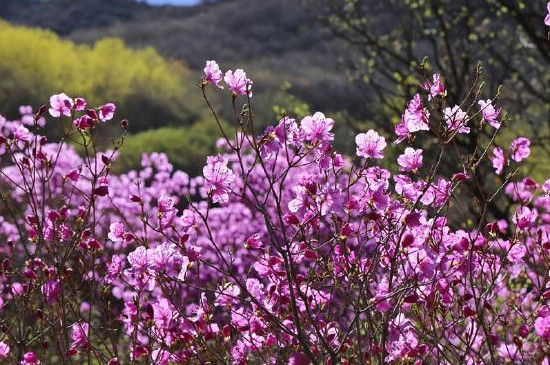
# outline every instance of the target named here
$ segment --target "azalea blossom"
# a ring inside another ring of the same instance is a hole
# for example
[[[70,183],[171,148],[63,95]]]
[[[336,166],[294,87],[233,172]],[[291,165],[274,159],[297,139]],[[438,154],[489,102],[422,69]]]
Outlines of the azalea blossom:
[[[428,100],[432,100],[435,97],[439,95],[445,96],[446,94],[446,90],[444,85],[440,80],[440,74],[435,73],[437,74],[433,74],[433,82],[430,82],[429,80],[425,82],[423,86],[429,93]]]
[[[6,343],[4,341],[0,341],[0,358],[6,358],[9,356],[10,350],[10,346]]]
[[[501,108],[495,109],[492,104],[492,100],[488,99],[486,100],[479,100],[478,103],[484,120],[488,122],[492,126],[497,129],[501,128],[501,123],[497,119],[501,111]]]
[[[99,109],[99,119],[103,122],[109,121],[109,120],[113,119],[115,111],[116,111],[116,105],[113,103],[108,103],[104,105],[102,105]]]
[[[373,130],[370,130],[366,133],[361,133],[357,135],[355,139],[357,147],[356,154],[360,157],[380,159],[383,158],[383,151],[387,144],[384,137],[380,136],[378,133]]]
[[[73,100],[64,93],[59,93],[61,94],[54,95],[50,97],[50,103],[51,107],[49,110],[49,112],[52,117],[57,117],[64,116],[71,117],[71,109],[73,105]]]
[[[205,80],[213,85],[219,87],[217,88],[223,89],[223,86],[219,84],[222,81],[223,77],[222,71],[220,70],[219,66],[216,61],[212,60],[208,61],[206,61],[206,65],[204,69],[205,76]]]
[[[409,147],[407,147],[402,155],[399,156],[397,161],[400,166],[400,171],[411,171],[416,170],[422,166],[423,158],[422,154],[424,150],[420,149],[416,149]]]
[[[444,120],[448,127],[449,131],[464,134],[470,133],[470,128],[466,124],[469,119],[467,113],[462,110],[458,105],[457,105],[452,108],[447,107],[444,111]]]
[[[227,85],[229,90],[239,95],[247,95],[252,96],[251,89],[253,82],[247,77],[245,72],[241,69],[234,70],[236,71],[229,70],[225,73],[224,80]]]
[[[227,159],[219,155],[217,156],[208,156],[206,165],[203,169],[203,174],[206,183],[205,186],[208,192],[211,196],[214,203],[224,203],[228,201],[231,190],[231,185],[235,178],[234,174],[227,166]]]
[[[429,127],[428,120],[430,115],[428,111],[424,106],[418,93],[413,98],[408,104],[402,119],[409,133],[411,133],[423,130],[428,131]]]
[[[530,147],[531,141],[524,137],[519,137],[514,140],[511,144],[509,148],[512,161],[513,160],[519,162],[527,158],[530,154]]]
[[[42,285],[41,290],[48,304],[52,304],[56,302],[58,300],[61,293],[61,286],[59,281],[57,280],[48,280],[47,282]]]
[[[301,122],[301,128],[305,134],[306,140],[311,141],[319,140],[324,141],[330,141],[334,139],[334,134],[330,132],[334,125],[334,120],[330,118],[326,118],[324,114],[320,112],[317,112],[313,115],[304,117]]]
[[[493,156],[491,159],[492,164],[495,169],[496,174],[500,175],[502,173],[503,169],[506,164],[506,157],[505,157],[503,149],[499,147],[495,147],[493,151]]]
[[[89,323],[75,323],[72,325],[71,344],[71,348],[83,348],[88,346],[89,340]]]

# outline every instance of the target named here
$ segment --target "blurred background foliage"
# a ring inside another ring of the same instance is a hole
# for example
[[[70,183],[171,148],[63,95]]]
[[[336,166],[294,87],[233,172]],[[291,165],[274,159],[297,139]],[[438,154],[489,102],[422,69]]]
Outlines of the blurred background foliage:
[[[93,104],[112,100],[120,106],[118,115],[130,120],[130,134],[127,141],[128,161],[119,161],[120,170],[135,167],[141,157],[140,151],[155,149],[168,152],[171,159],[190,171],[199,172],[204,160],[203,152],[211,151],[219,135],[197,87],[205,60],[217,59],[223,69],[243,68],[255,82],[253,102],[258,130],[285,114],[302,116],[318,109],[336,120],[337,147],[348,153],[354,152],[354,135],[369,128],[382,129],[391,140],[394,123],[398,122],[407,102],[431,72],[441,72],[448,89],[448,100],[452,107],[464,98],[479,69],[483,72],[484,83],[479,96],[492,99],[501,85],[498,104],[508,110],[510,129],[497,142],[505,147],[513,135],[526,135],[534,140],[534,157],[528,166],[540,181],[550,173],[548,146],[550,139],[550,45],[544,24],[545,0],[237,0],[207,1],[193,7],[153,6],[130,0],[0,0],[0,17],[13,24],[49,29],[38,30],[0,23],[0,114],[13,117],[19,103],[41,104],[53,93],[61,91],[86,97]],[[231,122],[232,111],[229,97],[207,90],[222,118]],[[467,152],[479,136],[474,133],[468,137],[461,137],[460,148]],[[434,142],[428,138],[417,143],[428,147]],[[480,176],[486,176],[487,170],[479,170]]]

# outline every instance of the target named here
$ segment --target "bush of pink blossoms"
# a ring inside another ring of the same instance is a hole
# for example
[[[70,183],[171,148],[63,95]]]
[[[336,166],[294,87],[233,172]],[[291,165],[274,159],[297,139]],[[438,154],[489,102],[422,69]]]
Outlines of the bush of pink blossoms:
[[[97,131],[103,123],[113,123],[116,106],[110,103],[93,109],[84,100],[62,94],[51,96],[50,105],[33,114],[31,107],[22,107],[20,121],[0,120],[1,187],[0,228],[0,359],[3,363],[29,365],[49,364],[453,364],[549,363],[550,319],[548,271],[550,256],[550,180],[541,185],[530,178],[514,179],[515,167],[530,155],[530,141],[520,136],[509,146],[494,146],[494,139],[505,125],[495,101],[474,99],[457,106],[446,106],[444,85],[438,74],[409,102],[390,142],[373,130],[356,135],[357,156],[343,156],[332,148],[334,120],[318,112],[299,121],[287,116],[257,136],[251,107],[252,83],[243,70],[227,71],[224,76],[215,61],[208,61],[201,89],[214,119],[218,118],[207,96],[207,88],[229,93],[235,111],[234,130],[225,130],[218,155],[208,157],[201,177],[174,170],[164,154],[143,155],[142,169],[117,176],[110,171],[123,141],[127,122],[121,121],[122,135],[110,151],[97,151]],[[488,214],[468,225],[455,225],[448,217],[462,217],[459,189],[481,162],[488,159],[504,182],[493,188],[493,194],[477,202],[483,208],[504,192],[516,203],[508,220],[492,220]],[[478,142],[476,151],[450,176],[441,175],[441,155],[455,153],[452,141],[476,128],[491,137]],[[395,175],[379,165],[389,147],[400,151]],[[59,142],[51,143],[43,136],[46,124],[60,123],[66,132]],[[431,135],[436,141],[436,152],[429,155],[415,145],[415,135]]]

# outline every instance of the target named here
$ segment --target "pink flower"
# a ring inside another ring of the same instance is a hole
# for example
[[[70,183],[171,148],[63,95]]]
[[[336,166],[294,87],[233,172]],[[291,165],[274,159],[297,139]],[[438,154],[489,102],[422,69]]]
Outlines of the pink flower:
[[[23,355],[23,359],[20,363],[20,365],[39,365],[40,363],[40,361],[37,356],[34,352],[28,352]]]
[[[102,105],[99,109],[99,119],[103,122],[109,121],[109,120],[113,119],[115,111],[116,111],[116,105],[112,103],[108,103],[104,105]]]
[[[54,95],[50,97],[50,101],[51,107],[49,110],[50,115],[53,117],[59,117],[63,115],[69,117],[71,116],[71,109],[73,105],[73,100],[64,93]]]
[[[10,350],[10,346],[4,342],[2,340],[0,343],[0,358],[4,358],[8,357]]]
[[[530,144],[531,144],[530,140],[524,137],[519,137],[512,142],[509,148],[512,160],[519,162],[527,158],[530,154]]]
[[[74,349],[76,348],[87,347],[88,343],[89,326],[88,323],[74,323],[72,326],[72,331],[71,338],[72,342],[70,347]]]
[[[355,139],[357,146],[356,154],[360,157],[380,159],[384,157],[382,152],[387,145],[384,137],[379,136],[379,134],[372,130],[370,130],[366,133],[362,133],[357,135]]]
[[[224,89],[222,88],[224,87],[219,84],[221,81],[223,77],[223,75],[216,61],[212,60],[210,61],[206,61],[206,65],[204,69],[205,76],[205,80],[213,85],[219,87],[217,88]]]
[[[550,317],[538,317],[535,321],[534,325],[536,334],[543,338],[543,339],[548,340],[550,339]]]
[[[236,71],[229,70],[225,73],[224,80],[228,86],[229,90],[237,94],[242,95],[247,95],[252,96],[251,89],[253,83],[252,80],[248,79],[245,72],[241,69],[234,70]]]
[[[159,212],[164,213],[175,210],[174,205],[174,198],[169,196],[161,195],[158,200],[158,204]]]
[[[304,117],[301,122],[301,128],[304,132],[307,140],[310,141],[320,140],[325,141],[330,141],[334,139],[334,134],[330,133],[330,131],[334,124],[334,120],[330,118],[326,118],[324,114],[320,112],[316,112],[313,116],[308,116]]]
[[[23,142],[28,143],[32,140],[32,134],[26,127],[19,125],[21,126],[18,126],[14,133],[14,137],[15,139]]]
[[[408,104],[402,119],[410,133],[421,131],[430,131],[430,126],[428,125],[428,121],[430,114],[423,104],[419,94],[416,94],[413,98]]]
[[[470,133],[470,128],[465,125],[469,119],[466,112],[465,112],[457,105],[452,108],[452,109],[447,107],[444,111],[444,119],[448,127],[449,131],[454,133],[456,131],[457,133],[466,134]]]
[[[544,21],[547,26],[550,26],[550,0],[547,4],[547,10],[548,14],[546,16]]]
[[[123,224],[119,222],[115,222],[110,225],[110,231],[108,235],[108,238],[114,242],[118,242],[123,241],[125,232],[124,226]]]
[[[217,156],[207,156],[207,164],[203,169],[203,173],[205,180],[205,186],[211,196],[214,203],[225,203],[228,201],[232,183],[235,178],[234,174],[227,166],[227,159],[219,155]]]
[[[506,163],[506,158],[504,154],[504,151],[499,147],[495,147],[493,151],[493,158],[491,158],[491,160],[492,164],[495,169],[496,174],[500,175],[501,174]]]
[[[438,74],[434,74],[433,77],[433,83],[427,80],[423,86],[430,94],[427,99],[430,100],[436,96],[439,95],[445,96],[446,92],[444,84],[440,81],[440,75]]]
[[[483,119],[487,121],[490,125],[499,130],[501,123],[496,120],[501,111],[501,108],[495,109],[492,104],[492,100],[488,99],[489,100],[479,100],[478,104],[483,115]]]
[[[88,129],[93,126],[95,120],[88,115],[83,115],[73,121],[74,126],[80,129],[84,130]]]
[[[410,131],[409,131],[407,126],[407,122],[405,119],[405,115],[402,115],[402,117],[401,122],[395,125],[394,129],[395,133],[398,137],[398,138],[394,143],[394,145],[398,144],[404,140],[410,135]]]
[[[80,98],[75,98],[74,104],[76,112],[77,111],[83,111],[85,108],[87,104],[85,100],[86,99]]]
[[[400,166],[400,171],[411,171],[416,170],[422,166],[423,158],[422,154],[424,150],[420,149],[414,149],[410,147],[407,147],[402,155],[399,156],[397,161]]]
[[[546,194],[550,194],[550,179],[548,179],[543,183],[542,188],[542,189]]]
[[[47,282],[42,285],[41,289],[42,293],[46,299],[47,304],[52,304],[56,302],[60,296],[61,290],[60,282],[57,280],[48,280]]]
[[[523,262],[523,258],[526,254],[527,252],[525,246],[522,244],[515,244],[509,251],[507,255],[508,260],[515,264]]]
[[[304,354],[294,352],[289,359],[288,364],[289,365],[307,365],[311,364],[311,362]]]

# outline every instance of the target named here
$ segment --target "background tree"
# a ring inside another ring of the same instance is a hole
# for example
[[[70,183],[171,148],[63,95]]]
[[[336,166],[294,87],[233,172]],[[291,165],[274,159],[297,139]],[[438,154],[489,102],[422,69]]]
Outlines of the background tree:
[[[417,91],[418,84],[422,84],[435,72],[443,73],[447,87],[447,106],[466,105],[473,96],[491,99],[496,97],[486,92],[503,86],[498,94],[498,104],[513,117],[506,116],[507,123],[514,122],[507,132],[498,136],[497,145],[510,143],[511,132],[532,138],[536,156],[548,156],[547,144],[550,139],[550,47],[547,32],[540,19],[545,15],[546,1],[484,0],[480,1],[460,0],[392,0],[381,2],[373,0],[322,0],[324,6],[319,6],[319,2],[307,0],[306,3],[322,23],[336,36],[346,41],[351,51],[344,58],[350,78],[364,91],[366,104],[364,119],[391,134],[406,103]],[[486,180],[491,166],[476,165],[470,187],[478,201],[485,199],[490,188],[503,181]],[[455,147],[465,153],[474,151],[477,140],[493,137],[482,130],[473,130],[469,135],[455,139]],[[533,159],[528,168],[539,178],[547,177],[549,166],[546,159]],[[510,206],[492,204],[490,211],[494,217],[504,217]],[[350,125],[356,131],[364,130],[364,123]],[[434,141],[428,137],[424,142],[425,148]],[[449,161],[449,167],[462,161]],[[482,211],[470,207],[477,215]]]

